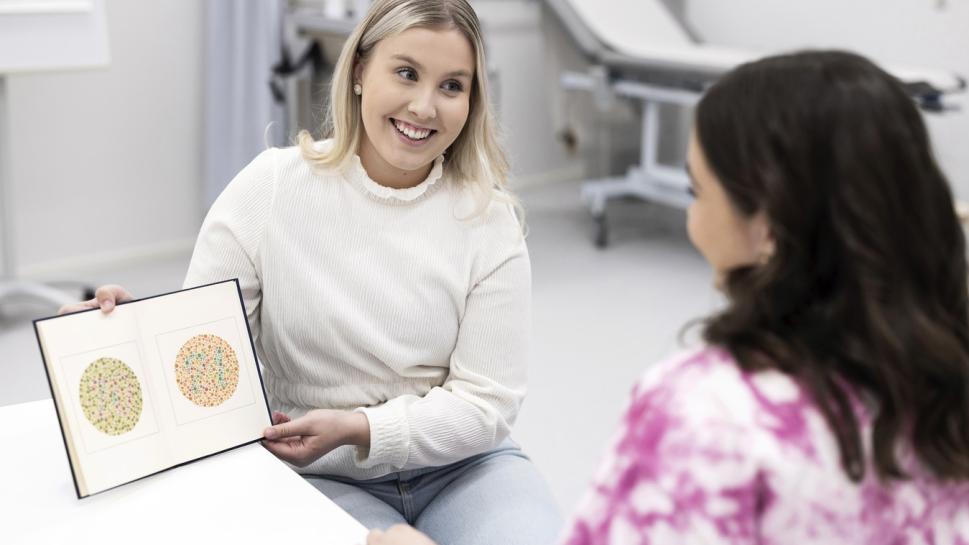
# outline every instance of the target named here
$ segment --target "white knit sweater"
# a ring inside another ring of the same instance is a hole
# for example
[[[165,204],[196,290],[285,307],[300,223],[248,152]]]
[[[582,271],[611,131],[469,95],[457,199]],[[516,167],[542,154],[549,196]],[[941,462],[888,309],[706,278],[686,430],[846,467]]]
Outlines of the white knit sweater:
[[[231,181],[209,212],[202,226],[185,282],[185,287],[238,277],[272,409],[297,417],[314,407],[363,410],[371,426],[370,450],[347,446],[336,449],[300,471],[367,479],[403,469],[447,464],[492,448],[508,435],[525,393],[527,349],[530,332],[530,263],[520,227],[511,207],[495,200],[484,214],[470,220],[476,203],[470,192],[444,176],[441,157],[426,180],[412,188],[398,190],[379,185],[367,176],[357,156],[344,171],[314,172],[295,148],[265,150]]]

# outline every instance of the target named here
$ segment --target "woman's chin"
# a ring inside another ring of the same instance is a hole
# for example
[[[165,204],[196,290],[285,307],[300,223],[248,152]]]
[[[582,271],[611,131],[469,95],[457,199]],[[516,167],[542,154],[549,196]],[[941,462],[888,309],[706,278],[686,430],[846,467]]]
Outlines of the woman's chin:
[[[391,166],[403,172],[412,172],[427,168],[434,160],[438,156],[430,154],[401,154],[399,153],[394,155],[392,160],[388,161]]]

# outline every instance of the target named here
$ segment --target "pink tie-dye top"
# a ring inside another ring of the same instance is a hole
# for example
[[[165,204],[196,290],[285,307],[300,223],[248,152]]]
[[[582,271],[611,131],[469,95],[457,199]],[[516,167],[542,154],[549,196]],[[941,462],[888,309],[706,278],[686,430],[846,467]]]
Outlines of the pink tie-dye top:
[[[881,484],[870,468],[861,483],[852,483],[842,471],[836,442],[819,410],[796,382],[780,372],[743,373],[726,351],[710,347],[676,356],[652,368],[638,384],[618,434],[564,536],[565,545],[703,544],[824,545],[969,545],[969,483],[943,485],[910,467],[916,478]],[[860,410],[866,436],[870,419]]]

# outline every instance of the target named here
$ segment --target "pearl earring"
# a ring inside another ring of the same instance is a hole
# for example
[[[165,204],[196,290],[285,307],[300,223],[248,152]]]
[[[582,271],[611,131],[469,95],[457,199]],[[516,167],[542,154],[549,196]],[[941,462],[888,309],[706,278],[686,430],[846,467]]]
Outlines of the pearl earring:
[[[353,92],[358,96],[362,94],[362,88],[361,84],[357,83],[353,85]]]

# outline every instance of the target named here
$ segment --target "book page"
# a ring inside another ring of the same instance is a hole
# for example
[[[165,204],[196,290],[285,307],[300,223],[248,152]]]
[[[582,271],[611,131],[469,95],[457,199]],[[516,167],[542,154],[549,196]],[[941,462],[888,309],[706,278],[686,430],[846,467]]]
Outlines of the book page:
[[[270,416],[235,280],[118,305],[109,316],[97,310],[35,322],[79,492],[81,497],[261,438],[263,429],[270,424]]]

